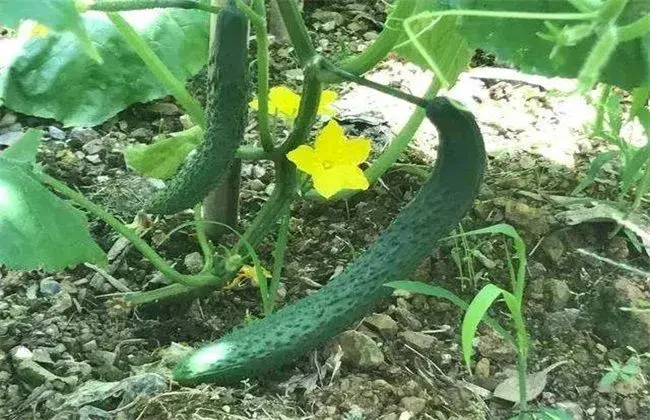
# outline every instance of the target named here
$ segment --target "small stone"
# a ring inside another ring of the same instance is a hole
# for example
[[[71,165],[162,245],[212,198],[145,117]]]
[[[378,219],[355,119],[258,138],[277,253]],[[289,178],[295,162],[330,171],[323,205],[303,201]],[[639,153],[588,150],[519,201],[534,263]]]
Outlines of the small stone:
[[[382,313],[378,313],[370,316],[365,319],[365,323],[367,324],[383,336],[388,337],[393,337],[397,334],[398,330],[398,323],[392,318],[388,315]]]
[[[378,418],[377,420],[398,420],[398,414],[394,413],[388,413],[390,414],[386,414],[379,417]]]
[[[561,311],[566,307],[571,297],[571,292],[566,281],[554,279],[550,279],[545,285],[545,293],[547,301],[547,306],[550,311]]]
[[[15,362],[26,360],[30,360],[33,358],[33,354],[31,350],[24,346],[20,345],[15,347],[10,350],[10,355],[11,359]]]
[[[344,353],[342,360],[353,366],[364,368],[376,367],[384,364],[384,356],[381,350],[371,338],[364,334],[356,331],[346,331],[336,338]]]
[[[185,256],[184,261],[185,266],[191,274],[196,274],[200,272],[203,268],[204,263],[202,254],[198,252],[194,252]]]
[[[74,127],[70,132],[70,139],[79,143],[84,144],[93,140],[98,139],[99,135],[94,129],[90,128]]]
[[[0,384],[5,384],[9,382],[12,376],[9,372],[5,371],[0,371]]]
[[[368,31],[370,32],[366,32],[363,36],[365,40],[370,41],[377,39],[378,35],[379,36],[377,32],[375,31]]]
[[[332,21],[336,24],[343,24],[346,19],[342,14],[334,11],[329,11],[318,9],[311,14],[312,18],[321,22],[328,22]]]
[[[506,203],[505,210],[505,217],[507,221],[512,223],[526,231],[536,236],[542,236],[546,234],[550,231],[550,226],[547,220],[547,216],[542,210],[517,201],[511,200]]]
[[[563,261],[563,257],[566,251],[564,243],[558,234],[551,234],[545,238],[542,242],[541,247],[545,255],[556,265],[560,265]]]
[[[252,191],[263,191],[266,187],[266,186],[263,182],[258,179],[254,179],[252,180],[251,180],[249,185]]]
[[[644,385],[642,381],[636,377],[632,377],[627,380],[620,380],[614,383],[613,387],[616,394],[623,396],[628,396],[633,395],[639,392],[644,389]]]
[[[626,239],[620,236],[616,236],[611,239],[607,245],[606,250],[607,255],[611,258],[619,261],[624,260],[628,258],[630,253]]]
[[[403,325],[411,330],[418,331],[422,329],[422,323],[407,309],[398,307],[393,310],[393,314],[397,320],[399,322]]]
[[[189,115],[185,114],[179,117],[179,121],[180,121],[182,127],[186,130],[194,126],[194,124]]]
[[[95,139],[84,144],[81,148],[84,153],[88,155],[93,155],[98,154],[104,150],[105,148],[103,142],[99,139]]]
[[[623,402],[622,407],[624,413],[631,418],[635,418],[637,417],[638,407],[638,403],[637,399],[633,398],[625,398]]]
[[[406,331],[399,334],[400,337],[408,344],[414,347],[418,350],[423,351],[430,350],[434,346],[437,341],[435,337],[423,333],[411,331]]]
[[[578,403],[569,401],[564,401],[556,403],[557,408],[564,411],[568,413],[571,419],[576,420],[583,420],[583,411],[581,407]]]
[[[336,22],[332,21],[330,21],[324,23],[321,28],[323,31],[327,32],[331,31],[335,29],[337,25]]]
[[[23,133],[15,131],[10,131],[12,132],[5,133],[0,135],[0,145],[9,146],[13,145],[15,143],[22,137]]]
[[[55,140],[63,140],[66,138],[66,134],[65,131],[64,131],[59,128],[55,126],[49,126],[47,130],[48,130],[48,133],[49,137]]]
[[[45,364],[54,364],[54,362],[51,357],[49,352],[43,348],[38,348],[33,351],[33,355],[32,360],[33,360],[38,363]]]
[[[266,169],[263,167],[259,165],[253,165],[251,169],[251,174],[253,178],[262,179],[266,174]]]
[[[73,386],[78,382],[77,378],[73,376],[63,377],[59,377],[32,360],[24,360],[19,362],[16,368],[17,375],[27,383],[33,386],[38,386],[50,382],[62,382],[66,386]]]
[[[98,348],[98,346],[96,340],[93,339],[85,343],[81,346],[83,351],[88,352],[92,352],[97,350]]]
[[[481,358],[476,364],[475,369],[474,369],[476,377],[481,379],[485,379],[490,377],[490,360],[486,358]]]
[[[426,409],[426,405],[427,401],[423,398],[411,396],[401,398],[400,404],[408,411],[413,415],[417,415],[421,413]]]
[[[265,194],[270,196],[274,192],[276,185],[275,183],[269,183],[264,190]]]
[[[6,112],[0,119],[0,127],[7,127],[16,123],[17,121],[17,116],[10,112]]]
[[[553,312],[546,315],[543,321],[543,330],[547,337],[560,337],[567,334],[570,334],[574,332],[574,326],[580,315],[580,310],[573,308],[569,308],[561,311]]]
[[[56,294],[61,291],[61,285],[57,281],[50,277],[42,278],[39,284],[39,291],[42,295],[47,296],[51,296]]]
[[[70,294],[66,292],[62,292],[54,296],[56,300],[55,300],[54,304],[50,307],[49,311],[57,314],[61,314],[66,312],[73,307],[73,303],[72,298]]]
[[[153,137],[153,131],[150,129],[145,127],[141,127],[132,131],[130,134],[134,139],[148,139]]]
[[[149,110],[156,113],[163,115],[169,116],[180,115],[181,111],[178,106],[173,103],[167,102],[157,102],[149,106]]]
[[[93,164],[97,164],[101,163],[101,159],[99,155],[95,154],[96,155],[89,155],[85,156],[85,159],[89,162]]]
[[[516,352],[513,346],[505,339],[495,333],[489,333],[485,335],[479,336],[477,342],[477,349],[479,354],[494,361],[507,362],[512,362],[515,360]]]
[[[399,415],[398,420],[410,420],[413,416],[410,411],[404,411]]]

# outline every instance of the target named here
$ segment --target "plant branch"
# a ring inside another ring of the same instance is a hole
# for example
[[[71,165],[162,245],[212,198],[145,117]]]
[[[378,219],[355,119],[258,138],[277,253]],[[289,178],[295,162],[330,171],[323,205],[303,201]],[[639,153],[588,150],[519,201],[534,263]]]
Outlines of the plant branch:
[[[177,79],[149,46],[137,33],[129,23],[117,13],[107,13],[108,16],[118,30],[165,88],[167,88],[189,115],[193,122],[205,129],[205,114],[199,102],[189,94],[182,82]]]
[[[310,60],[314,58],[317,54],[306,27],[296,0],[282,0],[277,2],[277,5],[288,33],[290,39],[292,43],[300,61],[303,66],[307,65]]]
[[[66,196],[80,206],[93,214],[105,222],[114,229],[129,240],[137,250],[155,266],[165,277],[174,282],[189,286],[196,286],[205,284],[214,281],[215,277],[211,275],[201,275],[193,276],[183,275],[174,269],[152,248],[134,231],[122,223],[100,206],[89,200],[81,194],[73,190],[63,183],[52,177],[44,173],[36,174],[42,183],[48,185],[58,192]]]
[[[211,13],[220,13],[221,7],[215,6],[197,1],[189,0],[101,0],[90,3],[82,4],[82,12],[87,10],[109,12],[161,8],[169,8],[192,9],[202,10]]]
[[[630,40],[638,38],[650,32],[650,14],[646,14],[646,15],[631,23],[627,25],[622,26],[618,28],[619,41],[622,42],[630,41]]]
[[[201,273],[206,273],[211,272],[214,266],[214,249],[207,237],[203,215],[203,206],[201,202],[194,207],[195,232],[196,230],[197,237],[204,259],[204,266]]]

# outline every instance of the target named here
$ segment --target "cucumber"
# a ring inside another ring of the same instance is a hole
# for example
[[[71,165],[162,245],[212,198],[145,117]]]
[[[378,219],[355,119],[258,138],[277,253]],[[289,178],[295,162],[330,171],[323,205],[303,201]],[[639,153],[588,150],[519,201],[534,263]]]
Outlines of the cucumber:
[[[221,339],[191,353],[174,368],[174,379],[183,384],[210,382],[221,384],[231,384],[246,378],[258,376],[281,367],[328,341],[370,311],[379,298],[390,296],[392,289],[382,285],[387,282],[406,278],[436,247],[437,241],[455,227],[470,207],[482,181],[485,164],[485,152],[482,136],[472,114],[442,96],[427,102],[426,114],[436,127],[440,136],[439,154],[432,174],[409,205],[405,207],[394,221],[368,249],[343,272],[316,293],[287,306],[272,315],[229,333]]]
[[[164,189],[152,197],[146,205],[146,211],[157,214],[173,214],[192,207],[201,201],[222,181],[235,156],[235,152],[243,139],[247,121],[248,83],[248,41],[249,27],[247,17],[238,10],[233,0],[229,0],[227,6],[219,13],[210,62],[208,66],[207,99],[206,109],[207,121],[204,140],[186,160]]]

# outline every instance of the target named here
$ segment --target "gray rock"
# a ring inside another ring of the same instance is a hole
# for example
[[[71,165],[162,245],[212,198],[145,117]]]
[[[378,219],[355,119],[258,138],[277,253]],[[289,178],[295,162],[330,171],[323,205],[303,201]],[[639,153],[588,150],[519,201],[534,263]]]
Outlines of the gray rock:
[[[481,358],[476,364],[474,370],[476,377],[481,379],[485,379],[490,377],[490,372],[491,364],[489,359],[485,358]]]
[[[64,140],[66,137],[66,132],[62,130],[55,126],[50,126],[47,128],[49,137],[55,140]]]
[[[547,219],[547,214],[540,209],[533,207],[521,202],[511,200],[506,203],[505,210],[505,219],[509,222],[536,236],[542,236],[546,234],[550,231],[550,226]]]
[[[33,352],[23,345],[18,345],[20,346],[13,347],[9,352],[11,359],[15,362],[19,362],[25,360],[31,360],[33,357]]]
[[[545,284],[545,291],[547,307],[550,311],[560,311],[565,309],[571,297],[571,292],[566,281],[555,279],[550,279]]]
[[[507,362],[509,363],[514,362],[516,355],[516,351],[510,342],[495,333],[487,333],[489,334],[479,336],[477,340],[477,349],[479,354],[494,361]]]
[[[357,331],[347,331],[338,336],[337,341],[344,352],[342,360],[347,363],[353,366],[363,368],[377,367],[384,363],[384,356],[381,350],[375,342],[369,337]]]
[[[435,337],[423,333],[411,331],[406,331],[399,334],[400,337],[408,344],[414,347],[418,350],[423,351],[429,350],[434,347],[435,343],[437,341]]]
[[[404,308],[396,307],[392,312],[395,317],[399,323],[400,323],[411,330],[418,331],[422,329],[422,324],[409,310]]]
[[[365,323],[376,331],[383,336],[388,337],[393,337],[397,334],[398,330],[398,323],[392,318],[388,315],[382,313],[378,313],[370,316],[365,319]]]
[[[544,253],[555,265],[559,265],[562,263],[565,252],[566,252],[564,243],[558,234],[551,234],[544,239],[541,245],[541,247]]]
[[[73,303],[72,298],[70,294],[66,292],[61,292],[54,296],[55,301],[53,305],[50,307],[49,312],[57,314],[62,314],[66,312],[73,307]]]
[[[543,322],[543,331],[546,336],[550,338],[553,337],[560,337],[574,332],[574,326],[580,315],[580,310],[574,308],[571,308],[547,314]]]
[[[105,148],[103,143],[100,139],[96,139],[88,142],[84,144],[81,148],[85,154],[90,155],[94,155],[98,154],[104,150],[105,150]]]
[[[400,403],[406,410],[415,415],[422,413],[426,408],[427,400],[423,398],[412,396],[408,396],[401,399]]]
[[[557,408],[562,410],[566,412],[571,416],[570,418],[574,420],[583,420],[583,411],[581,407],[578,403],[569,401],[565,401],[561,402],[558,402],[556,405]]]
[[[171,116],[178,115],[182,113],[178,106],[173,103],[167,102],[158,102],[153,104],[148,107],[151,111],[162,115]]]
[[[0,145],[6,146],[10,146],[17,142],[17,141],[22,137],[23,133],[18,131],[12,131],[0,135]]]
[[[141,127],[132,131],[130,134],[134,139],[148,139],[153,137],[153,131],[150,129],[145,127]]]
[[[6,371],[0,371],[0,384],[4,384],[8,383],[11,379],[12,377],[11,373],[10,373]]]
[[[6,112],[0,119],[0,127],[6,127],[15,124],[17,121],[17,116],[10,112]]]
[[[94,129],[90,128],[74,127],[70,132],[70,139],[74,141],[78,144],[84,144],[93,140],[98,139],[99,135]]]
[[[599,299],[595,300],[591,309],[594,319],[594,331],[609,344],[631,346],[641,353],[650,349],[650,313],[644,312],[622,311],[617,308],[624,307],[633,307],[637,302],[644,301],[648,299],[643,292],[634,283],[630,278],[621,277],[612,282],[603,282],[599,291]]]
[[[195,274],[199,273],[203,268],[204,262],[201,253],[197,252],[193,252],[185,256],[184,260],[184,264],[190,273]]]
[[[261,191],[265,190],[266,186],[263,182],[258,179],[254,179],[250,181],[249,185],[252,191]]]
[[[56,387],[61,389],[75,386],[78,382],[78,378],[71,376],[61,377],[54,374],[37,363],[31,360],[22,360],[17,364],[16,369],[17,375],[24,381],[32,386],[38,386],[43,384],[53,382]]]
[[[42,295],[47,296],[51,296],[56,294],[61,291],[61,287],[60,283],[55,280],[51,277],[41,279],[39,283],[39,291]]]

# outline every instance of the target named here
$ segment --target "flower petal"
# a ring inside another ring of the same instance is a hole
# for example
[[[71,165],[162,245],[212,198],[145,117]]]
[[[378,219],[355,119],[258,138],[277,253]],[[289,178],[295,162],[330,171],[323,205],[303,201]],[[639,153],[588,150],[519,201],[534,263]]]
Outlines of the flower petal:
[[[371,149],[371,141],[367,138],[352,138],[345,142],[344,149],[340,155],[339,164],[347,164],[356,166],[365,161],[369,156]]]
[[[319,106],[317,113],[319,115],[333,116],[337,114],[338,110],[330,105],[338,98],[338,94],[334,91],[330,90],[324,90],[321,95]]]
[[[321,131],[316,138],[314,146],[316,152],[322,161],[328,161],[333,164],[339,160],[344,150],[344,146],[346,139],[343,128],[334,120],[330,120],[326,126]]]
[[[269,114],[275,114],[288,119],[293,119],[297,116],[301,97],[285,86],[277,86],[270,89],[269,94]]]
[[[338,170],[334,169],[335,170],[326,170],[317,172],[313,176],[313,181],[314,189],[322,196],[328,199],[334,195],[339,191],[343,189],[343,183],[344,181]]]
[[[367,190],[369,187],[369,182],[364,173],[359,167],[355,166],[337,166],[336,169],[340,177],[343,181],[343,187],[347,189],[358,190]]]
[[[322,172],[322,166],[319,158],[312,147],[304,145],[302,145],[286,154],[287,158],[296,165],[298,169],[308,174],[313,175],[318,172]]]

